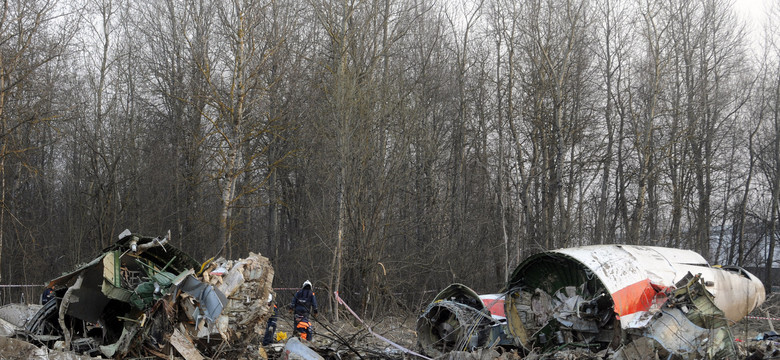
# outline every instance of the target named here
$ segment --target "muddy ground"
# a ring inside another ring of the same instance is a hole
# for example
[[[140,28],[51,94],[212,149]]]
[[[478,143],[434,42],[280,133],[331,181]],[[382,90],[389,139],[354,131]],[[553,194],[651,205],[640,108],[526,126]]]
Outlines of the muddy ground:
[[[381,340],[370,333],[367,327],[346,313],[340,316],[339,322],[334,322],[323,316],[311,320],[314,331],[312,345],[323,357],[350,358],[402,358],[411,356],[391,344]],[[380,321],[371,323],[370,328],[374,333],[387,339],[408,350],[417,351],[415,326],[416,318],[412,313],[405,316],[387,316]],[[288,336],[292,336],[292,315],[286,312],[280,312],[278,323],[277,333],[282,332]],[[274,351],[274,347],[270,345],[267,349],[270,358],[276,358],[281,355],[281,351]],[[279,350],[281,344],[275,347]]]
[[[323,358],[330,359],[417,359],[421,358],[403,350],[421,352],[416,343],[416,326],[417,314],[396,315],[386,316],[379,321],[370,322],[370,328],[374,333],[395,343],[397,346],[384,341],[371,334],[367,328],[345,311],[338,322],[333,322],[322,316],[313,320],[315,334],[312,345]],[[759,336],[775,330],[780,324],[779,320],[767,320],[780,318],[780,294],[774,294],[768,297],[767,301],[747,318],[731,327],[741,359],[755,360],[780,358],[780,340],[755,340]],[[475,353],[448,353],[438,359],[564,359],[569,360],[592,359],[611,359],[611,351],[605,351],[594,353],[578,348],[565,348],[557,352],[541,354],[533,352],[525,353],[510,349],[482,349]],[[31,344],[4,338],[0,340],[0,359],[84,359],[88,358],[53,350],[37,348]],[[260,345],[262,333],[255,337],[255,344],[244,348],[233,348],[229,345],[224,345],[214,359],[257,359],[266,356],[271,359],[283,359],[283,342],[264,347]],[[292,315],[283,310],[279,315],[277,331],[292,337]],[[648,354],[647,359],[664,359],[653,354]]]
[[[395,343],[391,344],[371,334],[368,327],[362,324],[347,312],[343,311],[338,322],[334,322],[323,316],[313,319],[314,335],[312,346],[325,359],[419,359],[420,357],[408,352],[422,352],[417,345],[415,328],[418,314],[390,315],[375,321],[368,322],[373,333]],[[730,328],[738,349],[739,359],[757,360],[762,359],[780,359],[780,339],[756,340],[780,326],[780,294],[773,294],[768,297],[766,302],[745,319]],[[577,348],[564,348],[559,351],[550,353],[523,352],[511,349],[482,349],[475,353],[449,353],[438,358],[445,359],[557,359],[575,360],[586,359],[612,359],[610,350],[596,353]],[[12,334],[2,334],[9,337],[0,339],[0,359],[83,359],[88,358],[39,347],[11,339]],[[261,346],[262,334],[255,334],[249,346],[239,347],[221,343],[211,358],[218,359],[258,359],[266,356],[271,359],[283,358],[283,342],[264,347]],[[292,315],[285,311],[280,311],[277,331],[292,337]],[[655,354],[647,354],[647,359],[665,359]],[[23,311],[19,311],[19,316],[26,316]],[[11,305],[10,310],[18,308]]]
[[[403,351],[371,335],[366,327],[345,312],[336,324],[322,317],[313,321],[315,332],[313,343],[319,354],[326,358],[356,359],[361,358],[389,358],[398,359],[405,358],[414,359],[418,357]],[[780,359],[780,339],[772,340],[755,340],[762,335],[780,328],[780,298],[780,294],[773,294],[767,297],[767,301],[745,319],[730,328],[741,359],[757,360],[762,359]],[[454,359],[488,359],[492,358],[513,359],[564,359],[569,360],[592,359],[611,359],[611,351],[595,353],[576,348],[565,348],[557,352],[541,354],[533,352],[523,353],[515,350],[493,349],[484,349],[475,354],[451,353],[439,358]],[[403,316],[388,316],[370,324],[372,331],[410,351],[421,352],[416,343],[416,326],[417,314],[408,314]],[[278,321],[278,330],[292,335],[292,315],[282,312]],[[281,345],[266,347],[269,358],[278,358],[282,357]],[[648,354],[647,359],[657,359],[656,354]]]

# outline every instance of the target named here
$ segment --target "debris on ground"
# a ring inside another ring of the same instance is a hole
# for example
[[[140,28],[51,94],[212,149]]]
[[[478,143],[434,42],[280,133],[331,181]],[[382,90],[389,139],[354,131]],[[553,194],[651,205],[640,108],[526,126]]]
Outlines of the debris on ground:
[[[44,346],[38,347],[31,343],[19,339],[8,337],[0,337],[0,359],[30,359],[34,360],[38,359],[43,360],[81,360],[94,359],[93,357],[77,354],[73,352],[51,349]]]
[[[548,251],[529,257],[515,269],[501,294],[480,296],[463,284],[453,284],[438,294],[419,318],[417,324],[419,346],[426,355],[438,357],[454,352],[501,348],[521,350],[528,358],[603,359],[623,360],[665,358],[696,359],[736,359],[740,351],[729,328],[765,301],[765,290],[760,280],[740,267],[711,267],[702,256],[692,251],[666,248],[622,245],[598,245]],[[485,299],[504,303],[503,313],[494,315],[498,308]]]
[[[324,360],[324,358],[318,354],[318,353],[302,343],[298,338],[294,337],[287,341],[283,349],[283,352],[281,358],[284,360]]]
[[[85,355],[115,358],[134,357],[182,358],[192,360],[218,356],[230,357],[231,352],[243,352],[263,334],[265,322],[273,312],[265,300],[272,291],[273,270],[266,258],[252,252],[246,259],[232,260],[219,259],[202,265],[183,252],[169,244],[170,235],[163,237],[146,237],[126,231],[120,235],[119,241],[88,263],[71,272],[50,281],[47,287],[53,290],[54,297],[31,315],[15,318],[2,317],[1,326],[7,335],[11,327],[14,336],[40,347]]]
[[[23,328],[28,320],[32,318],[34,314],[38,312],[42,306],[37,304],[28,304],[12,303],[0,307],[0,336],[11,337],[15,336],[17,330]]]
[[[87,263],[47,283],[54,296],[43,305],[12,304],[0,307],[0,359],[23,359],[156,358],[195,360],[206,359],[425,359],[631,360],[640,359],[780,359],[780,339],[771,321],[780,308],[780,296],[765,298],[762,283],[742,268],[709,266],[698,254],[684,250],[616,245],[561,249],[532,256],[517,267],[504,288],[494,294],[479,294],[463,284],[453,284],[441,291],[418,318],[393,313],[370,325],[362,320],[335,294],[347,320],[332,324],[325,316],[311,319],[315,334],[312,342],[292,337],[292,320],[281,316],[273,344],[261,346],[265,325],[273,310],[267,302],[274,273],[267,259],[255,253],[238,260],[217,259],[201,264],[169,244],[170,237],[150,237],[124,232],[118,242]],[[754,310],[767,317],[744,317]]]
[[[417,324],[418,342],[424,353],[430,356],[436,357],[453,351],[457,352],[467,349],[480,349],[500,345],[515,345],[506,338],[506,321],[500,317],[493,316],[490,309],[476,292],[464,285],[455,283],[449,286],[440,292],[428,306],[418,320]],[[498,300],[490,300],[491,303]]]

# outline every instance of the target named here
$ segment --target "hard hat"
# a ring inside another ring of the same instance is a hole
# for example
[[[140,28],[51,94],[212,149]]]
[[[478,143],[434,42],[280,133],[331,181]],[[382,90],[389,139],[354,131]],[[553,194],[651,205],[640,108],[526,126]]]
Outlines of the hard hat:
[[[306,280],[303,284],[302,288],[305,288],[307,286],[312,287],[312,285],[310,281],[308,280]]]
[[[270,292],[268,295],[267,302],[270,303],[271,303],[273,299],[273,296]]]

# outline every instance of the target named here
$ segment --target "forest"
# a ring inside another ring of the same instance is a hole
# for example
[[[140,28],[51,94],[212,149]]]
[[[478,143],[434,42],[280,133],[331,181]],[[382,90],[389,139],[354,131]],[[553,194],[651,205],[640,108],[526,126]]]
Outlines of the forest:
[[[417,310],[445,286],[456,281],[479,291],[500,289],[520,260],[546,249],[612,243],[674,247],[697,251],[712,263],[756,268],[765,283],[778,263],[780,177],[780,9],[766,8],[762,27],[741,15],[730,0],[221,0],[5,0],[0,13],[0,284],[41,284],[93,258],[125,229],[153,237],[171,231],[171,244],[202,262],[214,257],[237,259],[253,251],[269,258],[275,269],[274,287],[299,287],[307,278],[315,284],[323,312],[334,311],[334,290],[369,319],[394,310]]]

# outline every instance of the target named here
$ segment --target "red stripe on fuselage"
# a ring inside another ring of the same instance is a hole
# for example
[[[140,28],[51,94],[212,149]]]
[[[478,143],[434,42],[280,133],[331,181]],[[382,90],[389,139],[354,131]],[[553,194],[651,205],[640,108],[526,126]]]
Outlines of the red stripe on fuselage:
[[[642,311],[646,311],[650,309],[658,292],[652,285],[648,278],[625,287],[613,293],[612,297],[614,304],[614,309],[618,316],[622,316],[631,314]]]

